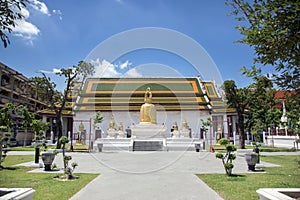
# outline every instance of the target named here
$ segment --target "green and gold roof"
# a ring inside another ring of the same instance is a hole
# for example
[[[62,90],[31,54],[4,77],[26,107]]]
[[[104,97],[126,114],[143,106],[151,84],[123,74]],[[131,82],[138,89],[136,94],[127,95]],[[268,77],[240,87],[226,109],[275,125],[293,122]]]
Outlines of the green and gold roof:
[[[153,95],[152,102],[153,104],[157,105],[157,110],[211,110],[211,99],[219,99],[219,98],[213,84],[210,82],[206,82],[201,85],[198,78],[100,78],[87,78],[81,87],[81,90],[77,89],[73,91],[72,97],[73,101],[77,98],[74,109],[76,111],[110,111],[114,110],[127,111],[138,111],[144,102],[144,95],[147,88],[150,87]],[[78,94],[77,91],[81,91]]]

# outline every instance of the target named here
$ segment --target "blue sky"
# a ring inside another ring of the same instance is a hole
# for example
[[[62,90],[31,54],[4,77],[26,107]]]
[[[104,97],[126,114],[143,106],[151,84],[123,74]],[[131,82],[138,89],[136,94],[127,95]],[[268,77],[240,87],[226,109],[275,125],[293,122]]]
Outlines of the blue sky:
[[[252,66],[253,51],[247,46],[234,42],[242,37],[235,28],[238,22],[228,15],[231,8],[225,5],[223,0],[184,0],[93,0],[85,1],[63,0],[31,0],[32,4],[23,9],[26,21],[19,22],[19,26],[9,36],[12,44],[6,48],[0,47],[0,61],[12,68],[17,70],[28,77],[37,76],[40,70],[51,72],[62,67],[66,68],[77,64],[79,60],[84,60],[99,44],[116,34],[133,29],[147,27],[158,27],[173,30],[185,35],[200,44],[210,56],[219,70],[223,80],[234,79],[239,87],[246,86],[250,81],[241,75],[239,69],[244,66]],[[100,56],[96,64],[105,65],[109,68],[107,76],[120,76],[132,69],[138,69],[141,65],[153,71],[160,71],[150,67],[151,63],[166,66],[175,70],[182,76],[192,77],[198,76],[198,71],[187,61],[171,53],[153,49],[143,49],[136,51],[129,52],[112,61]],[[128,44],[136,41],[130,40]],[[116,44],[113,48],[119,48]],[[266,68],[265,73],[270,72]]]

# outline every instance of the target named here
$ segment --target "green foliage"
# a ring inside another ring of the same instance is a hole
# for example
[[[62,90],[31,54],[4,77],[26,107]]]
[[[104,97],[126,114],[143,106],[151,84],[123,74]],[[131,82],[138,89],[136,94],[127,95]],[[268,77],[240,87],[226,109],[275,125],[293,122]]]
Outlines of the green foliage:
[[[62,145],[64,145],[68,143],[69,141],[67,137],[66,136],[62,136],[59,140]]]
[[[33,77],[31,80],[35,85],[37,92],[39,96],[47,105],[49,110],[54,111],[56,118],[56,124],[58,131],[57,137],[60,138],[62,135],[62,120],[61,122],[62,112],[68,103],[68,98],[71,93],[74,86],[77,81],[78,83],[79,77],[84,78],[89,75],[93,74],[95,70],[93,65],[89,63],[83,62],[85,61],[80,61],[77,66],[73,66],[69,68],[61,68],[59,72],[55,74],[62,77],[65,79],[65,88],[63,92],[57,91],[55,83],[51,81],[50,77],[47,77],[45,73],[42,73],[42,77]],[[60,149],[61,147],[61,143],[57,141],[57,148]]]
[[[73,159],[71,158],[73,157],[65,155],[65,147],[66,145],[69,141],[67,137],[66,136],[62,136],[59,140],[62,145],[63,158],[64,168],[64,177],[66,177],[68,179],[72,179],[74,177],[73,174],[73,173],[75,169],[78,165],[78,164],[74,162],[70,166],[69,162]]]
[[[216,155],[217,158],[222,159],[224,158],[224,155],[221,153],[217,152]]]
[[[0,3],[0,37],[2,42],[4,46],[5,49],[9,43],[10,45],[10,41],[8,37],[5,32],[7,31],[7,32],[11,33],[13,29],[16,25],[16,22],[24,18],[21,11],[22,7],[26,7],[26,3],[28,3],[28,0],[1,0]]]
[[[237,125],[239,135],[240,143],[240,148],[243,149],[245,148],[245,139],[244,116],[246,111],[245,110],[248,104],[249,100],[249,96],[251,96],[250,90],[247,89],[249,88],[242,88],[238,89],[234,81],[232,80],[228,80],[224,81],[223,86],[222,86],[225,92],[227,103],[227,105],[231,108],[235,108],[237,113],[238,127]]]
[[[52,200],[50,199],[65,200],[70,199],[76,193],[91,181],[100,174],[75,174],[81,177],[75,181],[59,181],[53,177],[60,174],[46,173],[27,173],[33,169],[29,167],[17,167],[13,165],[32,161],[32,155],[20,156],[8,155],[5,163],[5,168],[0,171],[1,176],[0,181],[0,188],[32,188],[36,191],[33,196],[32,200]]]
[[[225,166],[224,164],[225,169],[229,170],[233,168],[235,166],[231,163],[225,163]]]
[[[32,129],[36,134],[35,133],[35,137],[33,141],[35,142],[36,147],[41,147],[45,149],[47,149],[47,141],[45,137],[45,130],[46,132],[49,128],[49,123],[38,119],[33,119],[30,125]]]
[[[232,153],[235,151],[236,151],[236,147],[233,145],[229,144],[229,142],[227,138],[222,138],[217,142],[221,145],[225,146],[226,150],[226,152],[225,154],[218,152],[215,154],[216,158],[221,159],[226,173],[229,176],[233,175],[232,174],[232,170],[234,166],[232,162],[232,161],[236,159],[236,155]]]
[[[235,146],[230,144],[228,146],[227,144],[229,143],[223,145],[227,146],[226,147],[226,151],[229,152],[233,152],[237,150]]]
[[[103,117],[100,112],[101,111],[97,112],[95,116],[93,118],[93,123],[94,121],[93,126],[94,130],[96,128],[96,124],[101,123],[102,123],[103,119]]]
[[[196,175],[203,181],[219,194],[222,198],[226,199],[235,200],[245,199],[250,200],[257,200],[258,196],[256,192],[259,188],[299,188],[300,182],[299,163],[300,161],[299,156],[261,156],[261,161],[277,164],[281,167],[270,167],[264,168],[266,173],[249,173],[230,176],[226,176],[222,174],[202,174]]]
[[[210,120],[212,119],[208,118],[207,119],[205,122],[203,119],[200,119],[202,126],[201,127],[204,133],[205,131],[205,134],[208,130],[208,126],[209,128],[211,124]]]
[[[217,142],[221,145],[225,145],[225,147],[228,143],[229,142],[227,138],[222,138]]]
[[[250,110],[247,114],[247,119],[246,128],[250,131],[258,132],[267,127],[271,127],[274,123],[279,124],[280,112],[272,107],[276,102],[269,101],[269,105],[264,103],[268,100],[261,97],[257,98],[258,95],[272,97],[273,92],[270,79],[286,92],[286,99],[287,115],[294,130],[300,120],[300,67],[299,68],[300,58],[299,44],[300,38],[300,5],[299,1],[289,0],[284,1],[272,0],[259,0],[250,2],[245,0],[227,0],[227,4],[231,6],[233,10],[231,14],[235,16],[236,20],[242,22],[236,27],[244,37],[238,41],[253,47],[255,52],[254,65],[248,70],[245,66],[242,70],[247,77],[253,77],[258,85],[254,86],[257,91],[253,98],[253,103],[252,107],[256,105],[255,111]],[[278,73],[266,77],[261,75],[261,69],[256,67],[272,65]],[[261,121],[261,126],[259,126],[257,121]]]
[[[3,108],[0,109],[0,168],[4,167],[2,165],[6,157],[6,150],[3,151],[3,145],[5,142],[6,144],[9,139],[11,135],[10,133],[6,132],[5,131],[9,129],[13,126],[13,123],[11,119],[12,118],[11,116],[15,110],[15,106],[14,105],[9,103],[10,104],[5,104]]]
[[[231,5],[233,9],[232,15],[236,16],[236,20],[243,22],[236,27],[244,37],[239,42],[244,43],[254,48],[256,56],[254,59],[254,64],[270,65],[274,66],[277,72],[276,77],[276,83],[283,88],[290,90],[295,90],[299,93],[300,85],[300,70],[299,65],[300,61],[299,48],[300,34],[299,36],[300,25],[299,21],[300,9],[300,5],[299,1],[289,0],[282,1],[274,0],[259,0],[250,2],[245,0],[228,0],[227,4]]]

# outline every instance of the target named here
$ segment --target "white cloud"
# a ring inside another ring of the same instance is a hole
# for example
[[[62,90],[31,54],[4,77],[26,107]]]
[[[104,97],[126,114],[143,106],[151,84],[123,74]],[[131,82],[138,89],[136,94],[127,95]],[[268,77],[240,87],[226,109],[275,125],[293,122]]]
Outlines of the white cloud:
[[[28,21],[28,19],[30,16],[30,12],[24,7],[21,8],[21,13],[24,17],[24,18],[20,20],[16,20],[16,26],[11,28],[15,36],[22,37],[27,43],[32,45],[33,44],[33,40],[38,36],[40,32],[39,28],[35,25]],[[48,16],[51,16],[47,7],[46,4],[40,1],[36,0],[31,0],[29,6],[30,4],[32,8],[37,11]]]
[[[62,14],[61,10],[57,9],[59,10],[55,10],[55,9],[51,11],[55,14],[57,14],[62,15]]]
[[[138,72],[139,71],[135,69],[137,68],[134,68],[126,72],[124,76],[126,77],[139,78],[143,77],[143,75],[142,74]]]
[[[123,4],[124,3],[123,0],[114,0],[118,3]]]
[[[56,15],[58,15],[60,20],[64,19],[62,18],[62,14],[61,10],[57,9],[59,10],[54,10],[56,9],[52,10],[52,14],[53,13]]]
[[[51,14],[50,14],[48,9],[45,3],[37,0],[32,0],[30,5],[36,10],[41,12],[42,13],[46,15],[51,16]]]
[[[44,70],[40,70],[37,72],[48,74],[55,74],[61,72],[61,70],[56,68],[53,68],[52,71]]]
[[[21,9],[21,13],[24,17],[25,19],[29,17],[30,15],[29,11],[25,8],[23,6]]]
[[[18,20],[17,22],[16,20],[16,25],[13,29],[13,31],[17,33],[18,34],[26,35],[31,36],[38,35],[40,31],[34,24],[31,24],[31,23],[24,20]]]
[[[118,66],[120,69],[124,69],[130,66],[131,65],[133,64],[131,63],[127,60],[128,61],[126,61]]]
[[[120,74],[117,70],[117,66],[116,66],[105,60],[103,60],[101,61],[98,57],[96,60],[92,60],[91,63],[92,64],[95,66],[95,72],[94,77],[117,77],[121,76],[121,72]]]
[[[12,30],[15,36],[21,37],[26,40],[27,43],[31,45],[33,44],[32,42],[36,36],[40,33],[40,30],[33,24],[25,20],[30,17],[30,15],[29,11],[25,8],[23,7],[21,10],[21,14],[25,17],[21,20],[16,20],[15,25],[15,27],[12,27]]]

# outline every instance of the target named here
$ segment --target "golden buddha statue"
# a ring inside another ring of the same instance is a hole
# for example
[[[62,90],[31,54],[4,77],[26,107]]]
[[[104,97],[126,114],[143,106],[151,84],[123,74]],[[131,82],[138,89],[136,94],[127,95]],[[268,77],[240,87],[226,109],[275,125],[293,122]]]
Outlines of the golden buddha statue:
[[[120,122],[119,129],[119,131],[123,132],[124,130],[122,122]]]
[[[141,107],[140,112],[140,124],[156,124],[156,109],[154,105],[152,103],[152,93],[150,89],[150,87],[149,86],[146,90],[144,98],[144,103]]]
[[[114,117],[112,116],[109,127],[109,129],[115,129],[115,124]]]
[[[178,131],[178,126],[176,121],[173,126],[174,131]]]
[[[184,119],[182,123],[182,130],[188,130],[189,129],[186,119]]]
[[[79,131],[80,133],[84,132],[84,126],[82,122],[79,124]]]

